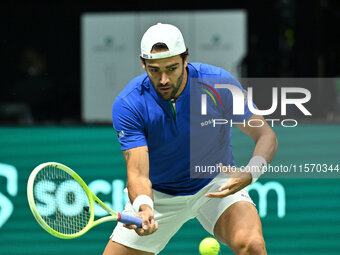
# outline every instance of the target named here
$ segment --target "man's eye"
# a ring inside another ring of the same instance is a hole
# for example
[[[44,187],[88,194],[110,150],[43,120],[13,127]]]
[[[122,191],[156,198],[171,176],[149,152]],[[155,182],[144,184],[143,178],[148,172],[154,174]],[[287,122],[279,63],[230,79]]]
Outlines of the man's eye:
[[[155,73],[159,71],[156,69],[150,69],[149,68],[150,72]]]
[[[176,70],[176,67],[172,67],[174,68],[169,68],[169,72],[170,70],[171,72]]]

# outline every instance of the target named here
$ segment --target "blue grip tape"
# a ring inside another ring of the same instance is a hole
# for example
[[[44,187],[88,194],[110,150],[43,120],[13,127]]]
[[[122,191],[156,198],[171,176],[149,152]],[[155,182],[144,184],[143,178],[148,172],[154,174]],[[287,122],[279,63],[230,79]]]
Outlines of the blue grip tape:
[[[142,219],[138,217],[133,216],[125,214],[121,214],[121,217],[120,222],[124,223],[128,225],[135,225],[139,228],[143,227],[142,226]]]

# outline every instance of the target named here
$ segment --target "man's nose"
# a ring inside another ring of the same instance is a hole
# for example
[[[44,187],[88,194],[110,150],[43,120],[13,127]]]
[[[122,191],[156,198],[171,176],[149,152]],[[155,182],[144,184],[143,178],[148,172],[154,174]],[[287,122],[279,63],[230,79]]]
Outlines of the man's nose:
[[[160,82],[160,84],[164,85],[170,82],[170,81],[167,75],[163,72],[161,75]]]

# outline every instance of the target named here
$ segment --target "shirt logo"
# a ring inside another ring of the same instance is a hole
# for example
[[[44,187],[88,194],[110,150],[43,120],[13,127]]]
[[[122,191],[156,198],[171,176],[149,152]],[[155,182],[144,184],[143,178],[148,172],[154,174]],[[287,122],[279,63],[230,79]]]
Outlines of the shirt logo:
[[[118,139],[120,139],[124,137],[125,135],[124,131],[120,131],[118,134]]]

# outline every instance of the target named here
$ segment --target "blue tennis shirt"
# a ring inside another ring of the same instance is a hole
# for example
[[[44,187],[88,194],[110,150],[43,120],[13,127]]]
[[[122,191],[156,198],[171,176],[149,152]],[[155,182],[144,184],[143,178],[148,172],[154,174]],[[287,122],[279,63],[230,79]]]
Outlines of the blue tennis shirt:
[[[152,183],[152,189],[171,195],[187,195],[194,194],[209,183],[213,177],[204,175],[190,173],[196,165],[215,165],[221,162],[225,165],[235,165],[231,145],[231,127],[227,125],[221,125],[213,127],[204,125],[205,121],[215,116],[228,120],[239,122],[249,119],[252,115],[245,100],[243,115],[233,115],[233,98],[231,92],[227,89],[216,89],[207,100],[207,108],[212,115],[201,116],[201,106],[195,103],[200,102],[202,93],[215,85],[208,82],[224,79],[238,87],[244,92],[240,84],[226,71],[221,68],[201,63],[188,63],[188,81],[185,88],[176,101],[176,114],[175,119],[169,102],[159,97],[150,82],[148,75],[145,73],[132,80],[121,92],[114,101],[112,113],[113,126],[116,131],[122,150],[143,146],[148,146],[149,152],[149,177]]]

